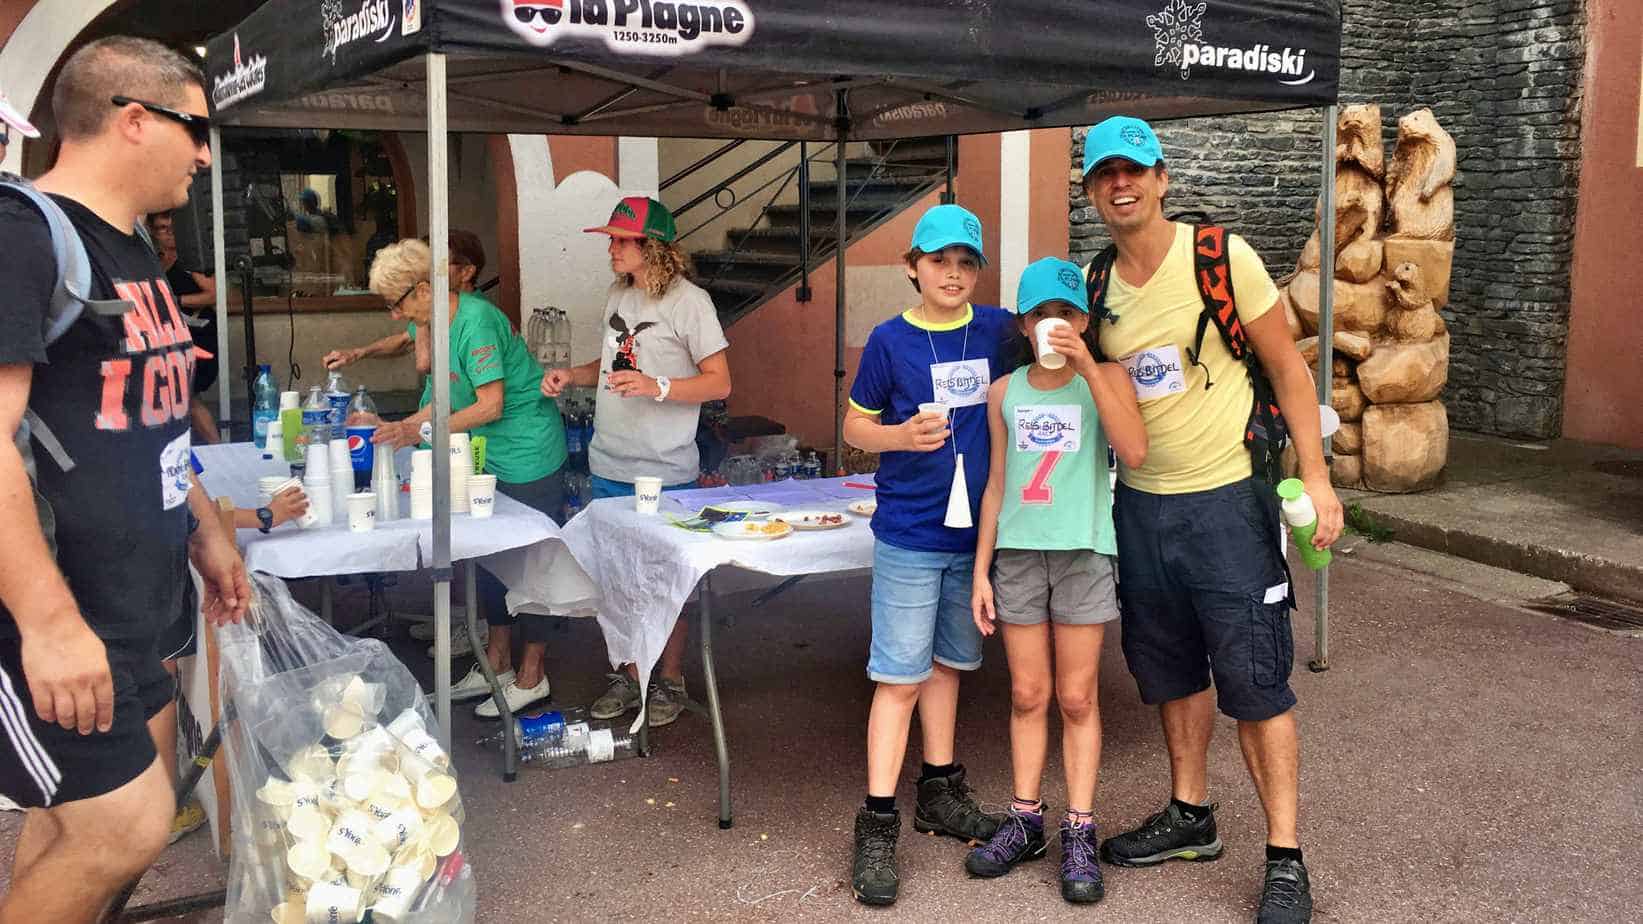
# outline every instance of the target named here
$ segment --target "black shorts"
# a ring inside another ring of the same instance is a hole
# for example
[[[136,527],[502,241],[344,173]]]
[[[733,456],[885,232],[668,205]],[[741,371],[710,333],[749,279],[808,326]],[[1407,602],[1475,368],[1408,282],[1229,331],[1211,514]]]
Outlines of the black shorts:
[[[173,701],[175,681],[162,667],[153,641],[105,640],[114,681],[115,696],[113,724],[109,732],[84,735],[39,720],[23,674],[18,639],[0,639],[0,762],[0,793],[25,808],[48,807],[107,794],[132,781],[154,762],[156,754],[146,722]]]
[[[198,612],[197,592],[191,575],[185,585],[182,610],[169,626],[161,632],[156,645],[157,654],[163,660],[173,660],[194,655],[198,649],[196,631]]]
[[[1175,495],[1154,495],[1119,484],[1115,497],[1114,514],[1117,538],[1122,649],[1144,703],[1154,705],[1189,696],[1208,688],[1213,674],[1219,710],[1236,720],[1261,721],[1291,709],[1297,701],[1288,684],[1293,658],[1289,572],[1281,551],[1276,497],[1269,486],[1253,478],[1209,491]]]

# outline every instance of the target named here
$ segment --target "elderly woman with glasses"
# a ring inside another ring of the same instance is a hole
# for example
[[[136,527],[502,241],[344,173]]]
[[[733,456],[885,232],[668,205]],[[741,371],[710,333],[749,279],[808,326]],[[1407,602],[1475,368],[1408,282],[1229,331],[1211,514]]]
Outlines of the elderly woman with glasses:
[[[339,369],[366,358],[399,356],[416,349],[416,366],[419,373],[424,375],[429,371],[430,363],[425,338],[418,339],[415,322],[410,322],[404,332],[396,332],[364,346],[328,351],[322,361],[326,369]],[[450,286],[452,291],[479,294],[477,290],[478,278],[486,263],[485,251],[479,237],[471,231],[452,229],[448,236],[450,260]],[[390,311],[397,321],[402,319],[397,311]]]
[[[486,437],[485,469],[497,477],[497,490],[558,520],[563,506],[563,466],[567,456],[561,418],[555,403],[539,392],[542,370],[501,310],[471,292],[433,292],[432,259],[428,246],[419,240],[403,240],[379,251],[369,273],[369,288],[396,313],[427,331],[437,296],[449,300],[450,430]],[[511,668],[510,618],[505,605],[505,587],[482,569],[480,576],[480,602],[490,627],[486,655],[500,679],[510,708],[516,711],[548,697],[550,687],[542,666],[547,638],[547,617],[521,615],[519,621],[525,649],[517,673]],[[381,425],[373,441],[396,448],[418,443],[421,424],[431,418],[431,405],[426,405],[405,420]],[[490,689],[477,666],[452,688],[453,700],[485,697]],[[494,705],[487,700],[488,717],[497,716]]]

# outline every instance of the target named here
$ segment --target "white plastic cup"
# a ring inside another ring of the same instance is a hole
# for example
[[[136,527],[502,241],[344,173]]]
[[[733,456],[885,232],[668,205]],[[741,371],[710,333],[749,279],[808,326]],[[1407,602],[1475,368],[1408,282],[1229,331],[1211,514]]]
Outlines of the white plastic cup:
[[[421,762],[435,769],[441,769],[449,766],[450,759],[440,746],[437,740],[426,731],[421,729],[412,729],[400,737],[400,748],[411,759],[401,762],[407,775],[418,782],[424,774],[410,766]]]
[[[283,453],[283,423],[277,415],[269,420],[267,426],[264,447],[262,454],[262,459],[273,459],[276,452]]]
[[[396,806],[393,811],[378,820],[373,830],[373,835],[388,851],[398,851],[422,832],[424,822],[422,814],[415,806]]]
[[[338,438],[332,440],[327,444],[329,457],[329,467],[334,471],[342,468],[352,472],[352,462],[346,438]]]
[[[305,471],[309,478],[321,473],[328,478],[331,467],[328,448],[326,443],[309,443],[306,449],[305,460]]]
[[[635,508],[638,513],[645,514],[653,514],[658,511],[662,488],[662,479],[654,476],[640,476],[635,479]]]
[[[320,479],[309,477],[303,481],[302,486],[309,499],[308,513],[301,521],[304,528],[329,526],[333,523],[334,505],[332,497],[333,484],[328,478]]]
[[[1060,318],[1046,318],[1038,323],[1035,328],[1035,340],[1039,364],[1046,369],[1053,370],[1063,368],[1067,362],[1067,358],[1056,351],[1049,343],[1049,333],[1058,326],[1071,327],[1068,322]]]
[[[950,410],[948,406],[940,402],[927,402],[919,404],[919,412],[922,414],[929,414],[938,416],[945,421],[950,416]]]
[[[475,518],[489,518],[494,513],[494,499],[497,479],[495,475],[470,475],[466,481],[467,496],[470,515]]]
[[[353,532],[362,532],[374,530],[376,518],[376,494],[372,492],[361,492],[347,495],[347,513],[349,529]]]
[[[300,409],[300,393],[296,391],[284,391],[280,393],[280,401],[279,406],[280,410],[295,409]]]
[[[410,499],[410,518],[414,520],[431,520],[433,513],[433,504],[432,491],[428,489],[418,489],[413,487]]]
[[[327,883],[316,883],[308,893],[306,909],[308,922],[324,922],[328,924],[357,924],[361,915],[363,900],[361,891],[350,886]]]
[[[393,736],[403,739],[413,731],[421,731],[426,733],[426,725],[420,714],[413,708],[406,708],[388,724],[387,729]]]
[[[393,924],[408,918],[412,901],[423,882],[423,878],[416,869],[396,865],[390,868],[372,891],[370,897],[373,920]]]
[[[464,477],[473,473],[471,439],[470,433],[464,432],[454,432],[449,434],[449,448],[453,472],[460,472]]]

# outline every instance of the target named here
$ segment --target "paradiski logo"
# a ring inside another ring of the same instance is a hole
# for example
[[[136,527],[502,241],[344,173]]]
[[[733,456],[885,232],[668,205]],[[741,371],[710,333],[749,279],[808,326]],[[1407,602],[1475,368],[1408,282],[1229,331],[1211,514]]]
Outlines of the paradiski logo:
[[[1278,83],[1294,86],[1310,83],[1317,74],[1306,66],[1307,49],[1286,46],[1281,50],[1262,42],[1248,47],[1219,46],[1205,40],[1204,20],[1207,2],[1190,3],[1186,0],[1168,0],[1164,9],[1146,17],[1146,24],[1152,29],[1155,43],[1154,67],[1175,66],[1183,80],[1189,79],[1193,66],[1268,74],[1279,78]]]
[[[741,46],[753,35],[755,20],[752,10],[741,0],[585,0],[498,0],[503,22],[517,35],[534,46],[545,47],[565,36],[580,38],[598,37],[610,50],[631,54],[675,57],[691,54],[711,45]]]
[[[355,12],[347,12],[343,0],[324,0],[321,7],[323,42],[322,55],[330,58],[333,68],[336,64],[338,50],[351,43],[368,38],[377,43],[383,42],[392,34],[396,21],[393,6],[388,0],[364,0]]]

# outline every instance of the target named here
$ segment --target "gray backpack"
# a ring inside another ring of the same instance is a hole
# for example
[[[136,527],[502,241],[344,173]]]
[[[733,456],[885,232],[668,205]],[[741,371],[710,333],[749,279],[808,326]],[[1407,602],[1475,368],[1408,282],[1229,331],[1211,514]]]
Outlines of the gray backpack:
[[[44,321],[43,342],[48,347],[62,337],[87,308],[99,316],[118,317],[135,307],[125,300],[100,300],[89,297],[92,282],[90,260],[80,236],[61,206],[26,180],[15,175],[0,173],[0,194],[19,199],[31,205],[45,220],[51,240],[57,272],[56,281]],[[33,488],[38,474],[32,446],[37,443],[64,473],[71,471],[76,465],[60,441],[32,409],[27,408],[14,440]],[[43,533],[54,554],[54,515],[36,487],[35,499]],[[153,249],[153,244],[140,221],[135,232]]]

